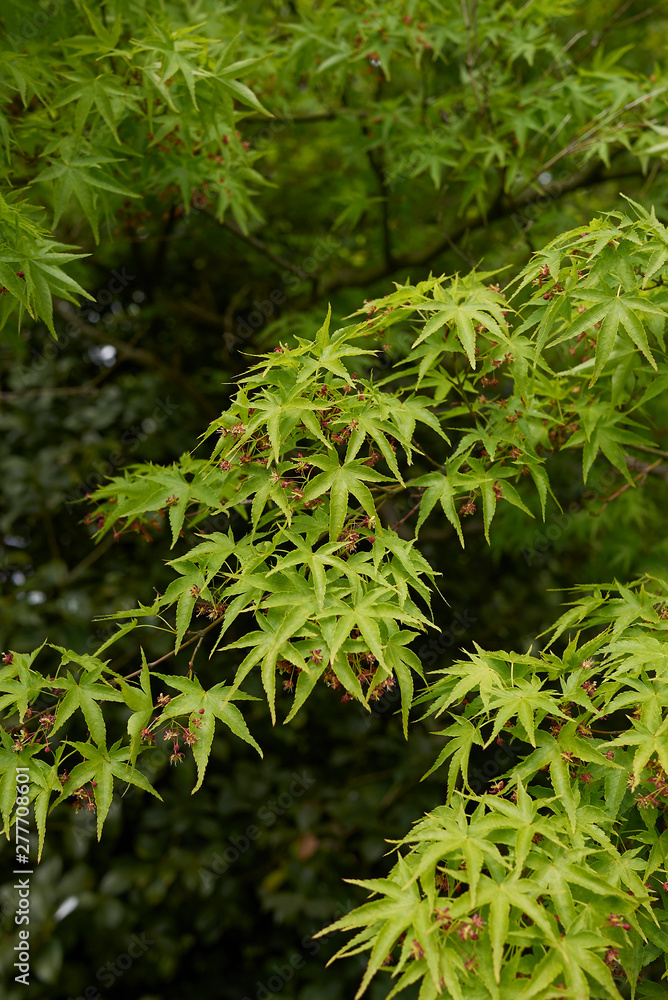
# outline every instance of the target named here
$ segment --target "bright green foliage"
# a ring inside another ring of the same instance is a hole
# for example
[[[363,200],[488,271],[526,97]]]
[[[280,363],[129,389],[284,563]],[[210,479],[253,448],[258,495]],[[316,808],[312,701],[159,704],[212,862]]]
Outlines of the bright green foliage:
[[[666,806],[668,802],[668,586],[662,581],[637,582],[629,588],[617,585],[589,590],[556,625],[551,641],[577,624],[577,629],[561,657],[547,650],[540,656],[480,651],[444,674],[418,701],[455,721],[440,734],[451,737],[435,766],[450,758],[447,802],[418,822],[399,847],[400,858],[387,879],[358,883],[381,897],[338,921],[334,928],[359,931],[338,956],[371,949],[368,968],[358,996],[381,968],[390,967],[395,992],[423,977],[422,997],[480,998],[618,997],[619,979],[627,979],[636,997],[658,997],[654,986],[638,980],[642,969],[668,951],[668,915],[663,901],[668,891]],[[485,745],[529,744],[529,753],[520,764],[508,770],[486,796],[471,793],[466,779],[469,748],[484,739]]]
[[[98,7],[79,0],[59,1],[46,14],[16,0],[3,9],[6,39],[0,53],[3,108],[0,114],[5,208],[19,214],[13,227],[2,227],[3,281],[10,297],[3,303],[2,322],[19,303],[50,325],[47,290],[67,298],[74,288],[59,270],[25,266],[47,250],[30,220],[32,208],[15,200],[18,186],[31,190],[32,204],[48,210],[53,226],[76,210],[84,215],[94,239],[128,226],[147,235],[143,221],[160,206],[170,220],[194,207],[246,231],[263,216],[255,201],[271,180],[259,170],[266,150],[243,139],[238,127],[250,119],[277,123],[341,116],[340,143],[345,163],[362,150],[381,183],[373,202],[385,203],[391,191],[428,176],[435,192],[448,189],[454,197],[456,225],[465,230],[532,205],[540,186],[571,189],[599,180],[625,157],[639,173],[665,158],[665,83],[658,67],[651,78],[623,66],[625,50],[590,46],[584,66],[561,38],[559,20],[578,10],[576,4],[484,4],[474,13],[458,3],[422,2],[350,5],[334,2],[322,10],[273,2],[232,6],[173,2],[162,5],[113,0]],[[370,193],[357,181],[331,194],[344,205],[335,223],[342,229],[356,223],[370,205]],[[458,307],[455,295],[442,314],[454,317],[471,361],[474,313]],[[567,163],[568,179],[553,180],[552,171]],[[310,75],[312,95],[302,97],[304,75]],[[25,272],[26,290],[15,281],[17,269]],[[418,260],[436,254],[440,241]],[[395,258],[386,240],[386,263]],[[300,81],[296,101],[290,82]]]
[[[560,20],[590,15],[572,3],[361,3],[225,5],[61,2],[37,33],[25,32],[26,4],[12,3],[3,11],[0,230],[0,329],[31,317],[55,333],[53,298],[75,302],[89,295],[73,277],[84,253],[111,236],[166,244],[193,210],[282,269],[298,288],[311,276],[313,299],[345,289],[349,323],[333,329],[331,305],[279,318],[280,346],[253,355],[223,413],[212,420],[197,445],[170,466],[135,461],[91,493],[97,541],[163,531],[170,537],[169,582],[148,601],[106,617],[126,623],[93,654],[51,643],[30,654],[9,651],[0,666],[0,811],[6,836],[12,835],[16,763],[28,768],[41,858],[49,816],[68,798],[96,813],[99,840],[117,787],[159,795],[143,771],[158,736],[172,743],[171,764],[193,755],[198,792],[210,767],[216,736],[263,753],[241,708],[263,690],[272,723],[292,721],[319,685],[362,710],[397,688],[405,738],[413,708],[441,722],[442,749],[430,771],[444,774],[444,798],[399,842],[397,862],[386,879],[350,880],[377,896],[329,928],[357,932],[340,956],[370,952],[359,996],[377,974],[390,971],[389,995],[418,983],[420,1000],[592,1000],[663,997],[668,949],[666,803],[668,799],[668,585],[656,578],[577,588],[580,596],[556,624],[546,647],[523,653],[477,650],[427,677],[412,644],[434,635],[432,590],[441,583],[419,544],[438,521],[464,546],[468,530],[479,523],[487,543],[500,546],[497,517],[543,521],[574,448],[582,458],[582,484],[604,465],[622,476],[627,497],[655,470],[664,477],[668,234],[660,212],[627,199],[583,226],[561,222],[507,281],[504,268],[410,277],[475,233],[511,218],[528,243],[525,209],[624,176],[658,177],[667,154],[665,78],[660,66],[647,78],[596,38],[580,53]],[[363,271],[353,242],[338,247],[315,273],[284,257],[256,235],[279,201],[312,186],[315,175],[336,207],[334,217],[318,206],[304,228],[348,236],[376,212],[382,224]],[[252,135],[253,127],[282,119],[332,128],[313,148],[335,150],[336,164],[323,181],[307,151],[286,185],[279,154]],[[151,662],[137,643],[127,672],[101,654],[141,628],[168,633],[171,649]],[[472,760],[497,746],[512,763],[486,795],[471,780]],[[366,300],[351,289],[392,276],[395,290]],[[135,344],[150,324],[114,348],[140,364],[151,354]],[[197,676],[196,656],[206,637],[213,682]],[[397,232],[416,215],[424,222],[400,241]],[[54,677],[38,665],[59,653]],[[414,534],[397,530],[415,514]]]
[[[153,673],[144,659],[139,684],[121,677],[98,657],[64,651],[58,676],[46,682],[26,656],[3,668],[4,709],[24,716],[48,685],[54,703],[36,735],[24,727],[14,742],[20,756],[29,750],[35,792],[46,805],[57,786],[59,764],[79,757],[57,801],[92,780],[100,833],[116,778],[153,791],[137,765],[162,726],[175,742],[173,760],[191,746],[202,785],[217,720],[259,750],[236,705],[249,672],[259,670],[273,720],[278,676],[295,695],[288,722],[320,681],[365,704],[398,682],[405,732],[421,665],[408,643],[431,624],[426,616],[434,574],[415,546],[379,520],[386,499],[417,488],[418,530],[439,503],[463,544],[461,518],[481,505],[487,539],[498,503],[506,501],[532,517],[528,503],[543,509],[550,489],[550,456],[565,448],[582,447],[585,478],[599,451],[630,480],[623,448],[652,452],[651,405],[665,372],[662,283],[646,279],[667,234],[653,214],[616,215],[558,239],[530,263],[519,285],[536,288],[529,298],[489,284],[490,275],[430,279],[366,304],[362,321],[330,333],[329,317],[314,337],[264,355],[243,379],[229,409],[212,423],[201,444],[211,457],[184,456],[173,468],[133,467],[95,492],[99,535],[160,522],[191,542],[188,551],[169,562],[176,578],[152,604],[128,612],[124,634],[146,618],[174,631],[175,653],[216,629],[213,657],[223,650],[247,650],[234,675],[205,690],[188,666],[188,675]],[[342,953],[372,948],[364,986],[401,941],[397,988],[425,976],[424,996],[535,997],[616,996],[613,973],[621,967],[632,984],[667,939],[654,899],[666,875],[663,836],[656,824],[668,790],[663,637],[667,605],[662,586],[594,589],[558,621],[552,641],[577,628],[563,656],[478,652],[432,681],[416,702],[451,718],[437,766],[448,761],[447,803],[417,825],[405,843],[413,846],[387,880],[367,885],[389,897],[339,920],[340,928],[365,928]],[[377,382],[349,370],[379,329],[410,326],[415,347],[393,374]],[[526,756],[489,797],[470,791],[467,775],[471,749],[510,741],[528,746]],[[79,712],[88,730],[89,743],[69,738],[52,767],[32,759]],[[123,700],[130,711],[128,735],[109,748],[102,704]],[[206,533],[197,527],[207,515],[233,515],[246,528]],[[603,348],[600,334],[611,312],[598,303],[605,288],[621,319]],[[180,693],[151,699],[152,675]],[[573,359],[573,347],[585,339],[593,356]],[[237,620],[256,623],[227,642]],[[204,630],[194,625],[194,615],[211,619]],[[4,802],[6,827],[13,802]]]
[[[263,180],[252,167],[254,156],[239,139],[235,126],[250,110],[272,117],[241,78],[259,66],[265,54],[238,56],[239,36],[230,33],[229,9],[208,10],[197,24],[185,3],[171,4],[169,12],[151,4],[105,3],[97,13],[93,4],[60,2],[50,16],[43,14],[39,29],[25,31],[36,11],[30,5],[8,4],[2,15],[8,35],[0,55],[4,112],[0,114],[0,136],[4,150],[3,183],[30,185],[50,211],[54,227],[76,201],[98,243],[101,226],[118,214],[133,218],[131,208],[148,195],[167,197],[177,193],[188,207],[194,197],[199,207],[209,204],[219,220],[230,209],[243,229],[256,214],[250,195]],[[31,224],[30,209],[7,190],[1,202],[0,280],[9,292],[0,316],[3,326],[18,303],[45,322],[54,333],[50,293],[72,300],[72,293],[87,294],[56,266],[75,257]]]

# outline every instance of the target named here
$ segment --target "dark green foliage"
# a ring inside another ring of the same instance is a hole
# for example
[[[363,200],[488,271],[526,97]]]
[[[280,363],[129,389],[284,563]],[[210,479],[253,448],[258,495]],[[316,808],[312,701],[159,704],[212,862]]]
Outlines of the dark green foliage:
[[[17,763],[29,769],[37,892],[54,893],[61,855],[70,865],[63,882],[79,909],[34,929],[36,989],[81,992],[91,983],[161,996],[209,996],[212,969],[225,971],[212,996],[348,996],[352,975],[377,998],[405,987],[409,996],[486,1000],[664,996],[668,758],[664,696],[666,408],[665,73],[652,63],[667,37],[661,14],[637,5],[586,10],[575,4],[291,4],[68,3],[36,11],[20,1],[3,10],[0,227],[3,471],[3,635],[0,809],[7,838],[13,838]],[[95,974],[105,954],[82,915],[100,904],[99,928],[118,929],[109,960],[146,926],[159,942],[116,984]],[[358,956],[347,972],[326,974],[315,931],[331,920],[357,934],[338,954]],[[271,986],[273,947],[281,968],[295,951],[298,972]],[[94,956],[92,971],[74,959],[74,924]],[[383,837],[399,845],[395,866],[381,859]],[[571,587],[580,595],[559,619],[558,600]],[[177,913],[191,920],[186,935],[174,931]]]

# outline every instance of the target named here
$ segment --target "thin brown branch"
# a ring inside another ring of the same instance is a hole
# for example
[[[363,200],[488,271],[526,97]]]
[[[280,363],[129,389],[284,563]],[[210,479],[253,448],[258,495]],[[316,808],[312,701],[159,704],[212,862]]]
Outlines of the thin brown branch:
[[[654,456],[659,456],[664,458],[668,458],[668,451],[659,449],[653,446],[637,444],[627,444],[627,447],[632,450],[638,450],[649,453]]]
[[[383,262],[363,270],[355,269],[343,269],[320,287],[321,294],[328,294],[341,288],[367,285],[386,278],[395,271],[427,265],[444,252],[458,243],[465,234],[518,214],[524,209],[547,198],[554,201],[566,194],[594,185],[629,176],[642,176],[640,169],[613,175],[605,175],[601,164],[572,175],[567,181],[548,186],[540,192],[530,190],[516,198],[502,197],[489,210],[486,218],[481,215],[462,223],[436,243],[416,252],[396,256],[394,265],[389,271]]]
[[[199,640],[196,645],[189,662],[188,667],[190,672],[194,672],[194,662],[195,658],[203,640],[203,636],[200,636]]]
[[[307,273],[279,254],[275,252],[265,243],[254,235],[243,233],[236,224],[228,220],[223,220],[222,225],[231,232],[239,239],[245,242],[280,267],[291,272],[303,280],[306,280],[310,277]],[[212,219],[216,217],[211,213],[207,212]]]
[[[214,628],[223,620],[224,616],[223,614],[213,621],[205,628],[199,631],[191,638],[181,644],[178,649],[172,650],[156,660],[146,664],[150,668],[155,667],[171,657],[176,655],[184,649],[196,642],[201,642],[201,639]],[[140,674],[142,668],[139,669],[125,676],[125,681]],[[192,667],[192,659],[190,664]]]
[[[664,480],[668,481],[668,465],[663,465],[656,463],[649,464],[633,457],[624,455],[626,463],[629,468],[646,474],[651,472],[655,475],[661,476]]]
[[[333,110],[293,116],[289,112],[283,117],[279,114],[276,115],[276,119],[285,121],[291,125],[298,125],[316,123],[323,121],[329,121],[344,117],[349,117],[366,118],[371,116],[377,114],[377,109],[361,109],[353,110],[346,108],[342,110]],[[266,116],[254,115],[250,115],[243,120],[243,125],[250,124],[261,124],[266,126],[267,120]]]
[[[603,513],[611,501],[618,498],[624,492],[633,485],[627,482],[623,486],[608,497],[599,498],[603,501],[603,506],[594,516],[598,517]],[[659,465],[659,459],[652,464],[643,468],[633,479],[633,483],[637,483],[641,487],[645,484],[648,473],[654,469]]]

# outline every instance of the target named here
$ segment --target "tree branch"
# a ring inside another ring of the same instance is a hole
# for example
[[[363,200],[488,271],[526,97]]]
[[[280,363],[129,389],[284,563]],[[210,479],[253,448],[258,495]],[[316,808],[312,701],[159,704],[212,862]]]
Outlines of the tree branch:
[[[372,150],[367,150],[367,156],[374,172],[378,180],[382,201],[382,227],[384,260],[386,269],[389,271],[393,270],[395,266],[395,261],[392,251],[390,230],[389,223],[389,190],[385,171],[374,155]]]
[[[187,377],[180,371],[167,365],[151,352],[145,349],[134,347],[85,322],[68,302],[56,302],[55,307],[57,312],[80,333],[98,343],[107,344],[115,348],[119,356],[135,361],[139,364],[159,372],[168,380],[176,384],[197,403],[209,420],[214,419],[218,413],[212,403],[195,388]]]
[[[265,243],[251,234],[245,234],[233,223],[224,219],[220,224],[231,232],[239,239],[251,246],[280,267],[291,272],[303,280],[308,280],[310,276],[304,271],[285,258],[276,253]],[[218,222],[213,213],[207,211],[211,218]]]
[[[602,175],[602,164],[585,171],[580,171],[564,182],[547,186],[543,192],[529,191],[517,199],[505,197],[499,199],[487,214],[486,218],[481,215],[460,224],[457,229],[449,233],[436,243],[422,250],[395,257],[392,267],[388,269],[383,262],[364,270],[354,269],[341,270],[320,288],[321,294],[328,294],[342,287],[364,286],[379,281],[393,273],[411,267],[421,267],[429,263],[448,249],[454,247],[465,234],[487,226],[491,223],[511,217],[547,197],[552,201],[576,190],[624,177],[641,176],[640,169],[614,175]]]

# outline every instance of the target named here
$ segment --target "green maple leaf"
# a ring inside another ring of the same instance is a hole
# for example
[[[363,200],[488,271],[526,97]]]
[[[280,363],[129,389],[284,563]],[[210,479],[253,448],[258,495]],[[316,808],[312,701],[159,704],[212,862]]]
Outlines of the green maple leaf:
[[[314,592],[317,604],[320,611],[324,609],[325,599],[327,588],[327,568],[337,569],[341,573],[349,573],[349,567],[343,559],[336,555],[336,551],[341,547],[339,542],[327,543],[316,550],[300,535],[283,527],[279,534],[279,538],[285,538],[295,546],[293,551],[279,558],[276,564],[267,575],[268,580],[279,572],[283,573],[294,566],[303,566],[309,569],[310,589]]]
[[[296,647],[290,642],[291,638],[300,633],[308,619],[315,611],[311,592],[307,597],[281,614],[271,610],[265,615],[258,613],[257,619],[260,629],[248,634],[241,639],[227,645],[223,649],[243,648],[247,646],[254,647],[239,666],[228,698],[231,698],[252,668],[261,661],[262,681],[274,724],[276,719],[275,710],[276,664],[279,656],[308,673],[309,668]]]
[[[72,663],[82,666],[84,671],[78,680],[70,675],[58,677],[56,682],[49,685],[65,690],[65,695],[59,703],[51,733],[55,733],[78,709],[82,711],[91,736],[100,747],[106,745],[106,727],[99,701],[124,701],[122,693],[107,682],[101,682],[102,673],[107,669],[104,662],[88,656],[84,657],[58,646],[52,647],[62,653],[61,666]]]
[[[0,710],[11,706],[12,711],[19,710],[19,720],[22,724],[28,708],[43,690],[54,686],[50,680],[30,667],[45,644],[44,642],[40,647],[28,654],[20,653],[14,653],[12,663],[0,668],[0,692],[5,692],[0,698]]]
[[[57,774],[64,747],[59,747],[54,763],[50,765],[41,760],[31,760],[30,765],[30,773],[31,793],[34,793],[33,805],[35,820],[38,832],[38,864],[41,859],[45,839],[46,821],[51,798],[54,793],[60,795],[63,788]]]
[[[390,634],[384,646],[384,660],[388,669],[392,671],[398,680],[401,697],[401,707],[404,735],[407,740],[408,719],[410,710],[413,703],[413,679],[411,671],[415,671],[424,679],[421,662],[416,654],[411,650],[406,648],[407,644],[415,639],[415,633],[410,631],[397,629]]]
[[[215,729],[216,720],[223,722],[235,735],[255,748],[261,757],[263,755],[261,749],[250,733],[243,717],[238,708],[232,704],[232,700],[257,700],[251,696],[238,691],[222,682],[207,690],[203,689],[198,679],[156,673],[154,674],[182,693],[170,701],[164,709],[163,715],[169,718],[187,714],[194,720],[190,725],[190,731],[197,737],[197,741],[193,746],[193,755],[197,766],[198,776],[196,784],[192,791],[192,795],[201,787],[210,755]]]
[[[437,472],[433,472],[420,477],[412,481],[413,486],[426,487],[421,500],[416,530],[418,533],[420,528],[438,501],[449,522],[455,529],[461,545],[464,547],[464,540],[461,527],[461,523],[455,505],[455,499],[462,491],[457,488],[455,477]]]
[[[141,651],[142,665],[140,676],[140,688],[134,685],[130,686],[124,678],[117,678],[125,704],[130,708],[132,713],[127,723],[127,731],[131,738],[130,751],[130,762],[134,767],[141,745],[141,730],[146,728],[153,714],[154,708],[150,685],[150,675],[144,651]]]
[[[10,204],[0,194],[0,281],[11,294],[9,305],[4,307],[0,316],[0,329],[4,326],[12,310],[12,297],[32,316],[38,317],[46,324],[52,335],[56,337],[53,321],[52,294],[73,303],[79,295],[92,301],[93,297],[63,271],[59,265],[79,258],[81,254],[69,252],[71,248],[53,240],[16,207]],[[23,278],[17,275],[17,271],[23,271]]]
[[[337,455],[316,455],[310,458],[311,464],[323,471],[311,479],[304,493],[304,501],[312,501],[328,491],[330,516],[329,537],[330,542],[338,541],[348,512],[348,496],[352,494],[370,518],[375,517],[376,511],[372,495],[365,482],[387,482],[387,477],[364,465],[362,460],[345,461],[341,466]]]
[[[352,591],[349,598],[345,600],[332,601],[318,620],[330,650],[330,663],[334,665],[335,657],[353,630],[358,629],[362,638],[379,663],[389,674],[390,668],[385,657],[385,644],[379,625],[379,621],[385,626],[384,622],[395,623],[400,616],[403,623],[421,626],[428,621],[416,608],[415,613],[403,612],[395,605],[384,600],[391,592],[390,588],[374,587],[366,589],[359,582]]]
[[[265,427],[271,445],[274,462],[278,464],[281,451],[290,434],[299,423],[303,423],[312,434],[328,447],[332,447],[325,438],[316,419],[315,414],[328,408],[330,404],[311,400],[303,396],[303,385],[280,387],[276,393],[265,389],[261,396],[253,398],[253,405],[256,411],[249,424],[244,435],[239,442],[239,446],[260,427]]]
[[[97,747],[90,743],[73,742],[72,744],[85,759],[73,768],[54,807],[89,781],[97,783],[93,786],[94,797],[97,813],[97,839],[100,840],[104,823],[112,801],[114,778],[132,784],[153,795],[162,801],[161,797],[144,776],[127,762],[130,755],[130,748],[122,747],[120,739],[108,750],[105,744]]]
[[[196,501],[210,508],[212,512],[221,510],[221,491],[213,486],[204,461],[191,461],[187,455],[181,459],[182,467],[175,466],[162,468],[149,463],[143,466],[130,467],[122,477],[115,477],[95,492],[94,500],[102,500],[110,498],[117,500],[113,510],[113,517],[108,517],[98,535],[101,539],[119,519],[134,519],[140,514],[168,507],[173,549],[180,534],[188,505]],[[190,475],[190,482],[186,478],[186,472]]]
[[[72,139],[59,143],[61,160],[41,172],[36,180],[43,181],[54,181],[54,213],[53,226],[55,227],[73,196],[77,199],[92,229],[96,242],[99,242],[99,230],[98,191],[113,193],[129,198],[137,198],[139,195],[118,184],[113,175],[104,169],[105,165],[119,163],[119,158],[98,155],[80,156],[76,154]]]
[[[448,741],[439,754],[433,765],[425,774],[421,780],[425,779],[446,761],[451,758],[448,770],[447,787],[447,802],[450,802],[455,792],[457,780],[460,773],[468,788],[468,764],[471,751],[474,745],[483,746],[483,739],[477,728],[466,717],[461,717],[455,723],[443,730],[439,731],[438,735],[448,737]]]
[[[120,145],[116,124],[121,110],[125,113],[135,108],[137,101],[118,81],[117,77],[112,72],[95,77],[94,75],[86,76],[79,74],[65,74],[66,78],[75,80],[70,86],[65,88],[58,99],[52,106],[57,109],[77,100],[74,136],[80,136],[92,107],[95,106],[116,141]]]
[[[664,771],[668,771],[668,716],[660,725],[656,725],[651,728],[641,721],[631,718],[630,720],[632,728],[609,742],[608,746],[633,746],[637,747],[633,760],[633,767],[632,772],[635,779],[640,780],[643,769],[651,758],[656,755]]]

